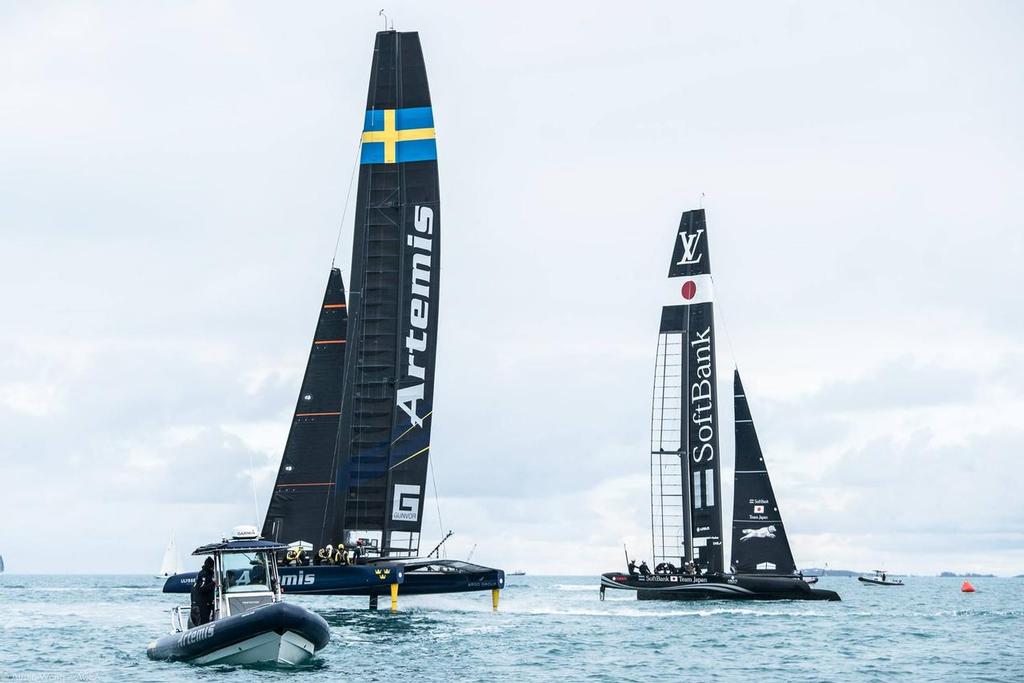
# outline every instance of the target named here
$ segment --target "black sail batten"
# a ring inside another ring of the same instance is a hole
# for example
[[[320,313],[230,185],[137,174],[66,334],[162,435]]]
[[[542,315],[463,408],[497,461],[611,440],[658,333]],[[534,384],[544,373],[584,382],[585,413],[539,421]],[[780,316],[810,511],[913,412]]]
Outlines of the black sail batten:
[[[732,566],[734,573],[791,574],[797,570],[780,512],[760,446],[738,370],[734,374],[734,396],[736,455],[734,501],[732,532]]]
[[[318,547],[335,542],[325,534],[325,522],[331,522],[333,515],[331,505],[335,483],[334,458],[340,412],[347,331],[347,309],[344,285],[339,269],[331,269],[291,426],[277,477],[263,525],[263,538],[281,542],[305,541]]]
[[[355,216],[351,288],[349,339],[338,439],[338,467],[334,530],[347,544],[361,538],[387,555],[414,555],[418,551],[429,450],[438,312],[440,212],[433,114],[418,34],[389,31],[377,33],[363,132]]]
[[[653,555],[655,563],[677,564],[691,559],[705,570],[723,571],[720,460],[712,286],[704,210],[683,212],[677,233],[669,270],[669,304],[662,309],[653,405],[651,458]]]

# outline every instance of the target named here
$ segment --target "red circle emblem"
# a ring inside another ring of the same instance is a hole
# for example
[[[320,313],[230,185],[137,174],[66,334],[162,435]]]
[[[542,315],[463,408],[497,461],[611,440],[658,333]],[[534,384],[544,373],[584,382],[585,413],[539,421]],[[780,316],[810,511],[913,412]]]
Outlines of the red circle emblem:
[[[682,285],[681,292],[683,298],[687,300],[693,299],[696,294],[697,287],[694,281],[688,280]]]

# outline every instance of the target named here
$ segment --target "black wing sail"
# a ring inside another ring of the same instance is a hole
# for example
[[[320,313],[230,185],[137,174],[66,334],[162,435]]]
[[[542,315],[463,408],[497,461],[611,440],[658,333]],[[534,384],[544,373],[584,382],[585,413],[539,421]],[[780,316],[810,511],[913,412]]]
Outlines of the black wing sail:
[[[349,339],[338,444],[338,487],[334,532],[347,544],[361,538],[387,555],[415,555],[418,550],[428,458],[438,320],[439,252],[439,191],[433,116],[419,34],[389,31],[377,33],[363,133],[354,232]]]
[[[736,452],[734,503],[732,534],[732,568],[735,573],[791,574],[797,570],[761,449],[738,370],[734,375],[735,436]]]
[[[263,527],[263,537],[280,542],[306,541],[320,547],[333,540],[324,538],[325,522],[331,522],[333,512],[330,507],[334,485],[334,459],[340,411],[347,331],[347,311],[344,285],[339,269],[332,269],[330,274],[288,438]]]
[[[676,564],[691,559],[707,571],[723,571],[721,497],[712,287],[704,210],[683,212],[677,233],[669,274],[668,304],[662,310],[653,405],[651,458],[653,551],[654,562]]]

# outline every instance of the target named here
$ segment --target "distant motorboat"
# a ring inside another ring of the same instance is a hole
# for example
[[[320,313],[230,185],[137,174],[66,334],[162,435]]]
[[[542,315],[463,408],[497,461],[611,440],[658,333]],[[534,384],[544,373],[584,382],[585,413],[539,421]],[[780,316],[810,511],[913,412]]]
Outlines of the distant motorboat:
[[[874,570],[874,576],[862,576],[858,577],[858,581],[868,585],[891,586],[901,586],[905,583],[900,579],[889,579],[886,570]]]
[[[526,572],[522,570],[516,570],[518,571],[513,571],[508,573],[509,576],[522,576],[526,575]]]
[[[180,555],[176,547],[174,536],[172,535],[165,551],[159,572],[156,576],[158,578],[167,578],[176,574],[181,574],[184,570]]]

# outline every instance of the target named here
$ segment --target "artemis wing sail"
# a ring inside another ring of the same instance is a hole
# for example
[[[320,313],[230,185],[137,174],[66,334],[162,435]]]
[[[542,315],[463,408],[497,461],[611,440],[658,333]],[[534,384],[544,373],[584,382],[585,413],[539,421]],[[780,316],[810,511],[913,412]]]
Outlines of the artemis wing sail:
[[[360,539],[386,556],[413,556],[418,552],[429,447],[438,317],[439,250],[440,225],[438,172],[433,113],[418,33],[385,32],[377,33],[362,140],[354,231],[349,338],[338,443],[337,500],[334,529],[348,545]]]
[[[654,562],[676,564],[690,559],[707,571],[723,571],[719,451],[712,287],[704,210],[695,210],[682,213],[669,270],[668,303],[662,308],[653,404],[651,462],[653,551]]]
[[[736,462],[734,480],[734,504],[732,534],[732,568],[735,573],[790,574],[797,570],[760,446],[738,370],[734,374],[734,387]]]
[[[262,537],[279,542],[305,541],[319,548],[336,540],[326,537],[325,528],[333,515],[334,461],[340,413],[342,383],[347,339],[347,309],[345,291],[340,270],[331,269],[292,423],[263,527]]]

